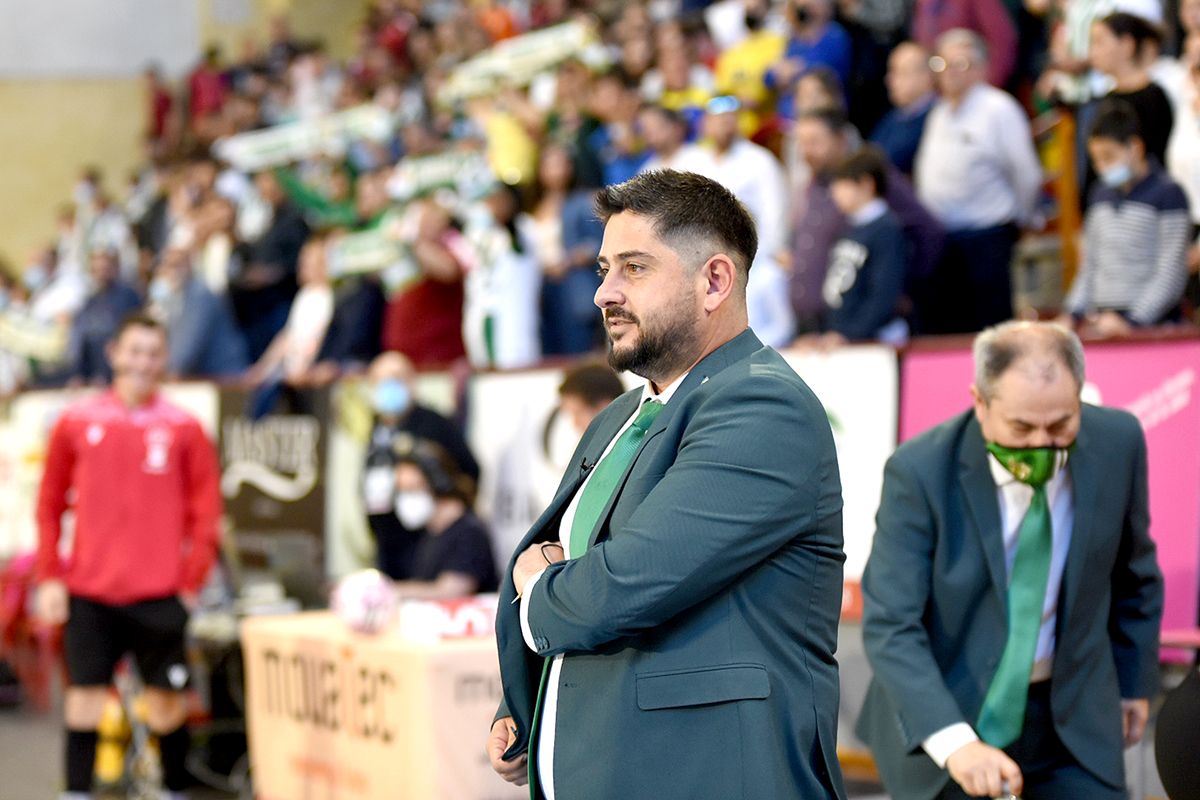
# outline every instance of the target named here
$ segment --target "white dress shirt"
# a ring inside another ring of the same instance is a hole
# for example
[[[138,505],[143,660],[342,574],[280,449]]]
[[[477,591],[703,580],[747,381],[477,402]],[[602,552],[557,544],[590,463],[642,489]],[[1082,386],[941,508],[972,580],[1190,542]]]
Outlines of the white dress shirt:
[[[1057,607],[1064,568],[1073,528],[1073,492],[1064,454],[1055,475],[1046,484],[1047,501],[1051,512],[1052,550],[1041,627],[1036,648],[1031,683],[1049,679],[1052,670],[1057,619]],[[1032,501],[1034,491],[1032,487],[1016,480],[994,456],[989,455],[989,464],[997,489],[1007,570],[1010,574],[1016,553],[1021,523]],[[968,722],[959,722],[937,731],[922,742],[922,747],[939,767],[944,768],[947,759],[959,748],[979,738]]]
[[[555,800],[553,763],[560,678],[564,655],[556,655],[552,661],[543,698],[541,721],[536,752],[540,782],[547,800]],[[607,456],[615,444],[634,421],[643,404],[648,400],[656,400],[666,404],[686,377],[685,373],[656,395],[649,382],[645,385],[638,407],[606,446],[600,460]],[[569,554],[571,531],[580,500],[596,469],[592,469],[571,500],[564,513],[559,526],[559,539],[564,552]],[[537,649],[534,643],[528,620],[528,600],[537,581],[541,578],[544,571],[533,575],[523,588],[520,610],[521,627],[525,644],[536,653]]]
[[[1032,221],[1043,178],[1026,115],[1015,99],[1000,89],[980,83],[969,90],[955,108],[943,99],[936,103],[929,115],[915,161],[914,178],[919,199],[950,232],[991,228],[1011,222],[1020,224]]]

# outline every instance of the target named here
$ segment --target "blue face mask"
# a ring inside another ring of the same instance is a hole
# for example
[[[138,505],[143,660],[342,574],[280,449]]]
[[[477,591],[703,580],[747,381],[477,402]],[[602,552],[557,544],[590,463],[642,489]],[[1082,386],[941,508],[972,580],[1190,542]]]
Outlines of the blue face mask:
[[[1121,162],[1100,173],[1101,180],[1108,186],[1114,188],[1118,188],[1126,185],[1133,179],[1133,172],[1131,166],[1125,162]]]
[[[380,414],[388,416],[397,416],[407,411],[411,404],[411,394],[407,385],[402,381],[395,379],[385,379],[376,384],[373,391],[372,400],[375,411]]]

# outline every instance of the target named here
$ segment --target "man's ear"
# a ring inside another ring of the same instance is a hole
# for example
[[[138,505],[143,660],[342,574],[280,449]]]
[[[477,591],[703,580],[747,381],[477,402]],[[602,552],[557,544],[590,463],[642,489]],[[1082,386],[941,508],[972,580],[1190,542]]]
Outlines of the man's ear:
[[[709,258],[701,269],[701,274],[704,281],[704,308],[707,312],[711,313],[717,310],[733,292],[736,286],[738,277],[738,270],[730,257],[723,253],[719,253]]]

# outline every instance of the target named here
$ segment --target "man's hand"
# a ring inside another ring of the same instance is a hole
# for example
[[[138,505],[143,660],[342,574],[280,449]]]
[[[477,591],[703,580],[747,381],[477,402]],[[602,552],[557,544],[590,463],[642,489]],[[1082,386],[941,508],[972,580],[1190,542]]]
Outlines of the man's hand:
[[[1121,315],[1114,311],[1105,311],[1088,318],[1088,322],[1096,335],[1106,338],[1128,336],[1133,330],[1132,326]]]
[[[996,797],[1008,792],[1019,796],[1023,787],[1023,778],[1018,765],[1002,751],[978,740],[962,746],[947,759],[946,767],[952,777],[969,796]]]
[[[65,583],[61,580],[53,579],[44,581],[37,586],[34,605],[37,618],[44,624],[55,626],[65,623],[69,616],[69,596]]]
[[[525,586],[531,578],[551,564],[565,559],[565,555],[560,545],[549,543],[533,543],[518,557],[513,570],[513,578],[518,597],[523,595]]]
[[[504,717],[494,722],[487,741],[487,752],[492,768],[506,781],[521,787],[528,782],[527,771],[527,755],[523,754],[510,761],[503,760],[503,755],[516,739],[516,729],[512,717]]]
[[[1139,742],[1144,735],[1148,720],[1149,712],[1149,699],[1122,699],[1121,704],[1124,744],[1126,748],[1131,747]]]

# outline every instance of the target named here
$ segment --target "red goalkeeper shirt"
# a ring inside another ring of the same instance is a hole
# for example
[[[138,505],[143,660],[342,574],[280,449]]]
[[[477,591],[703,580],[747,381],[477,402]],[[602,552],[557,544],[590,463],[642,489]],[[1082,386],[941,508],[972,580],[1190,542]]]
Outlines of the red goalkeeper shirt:
[[[216,451],[196,419],[157,395],[141,407],[129,409],[110,391],[69,406],[55,424],[50,439],[37,510],[39,536],[36,579],[63,578],[71,594],[114,605],[198,591],[216,557],[222,508]],[[69,557],[64,561],[58,555],[63,513],[70,507],[75,515],[74,537]]]

